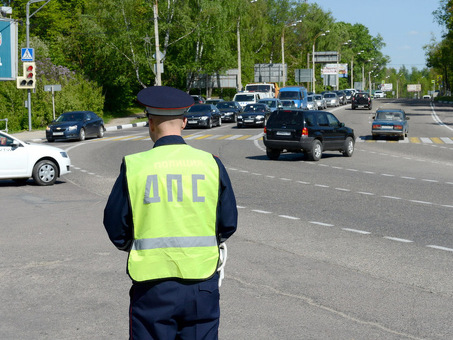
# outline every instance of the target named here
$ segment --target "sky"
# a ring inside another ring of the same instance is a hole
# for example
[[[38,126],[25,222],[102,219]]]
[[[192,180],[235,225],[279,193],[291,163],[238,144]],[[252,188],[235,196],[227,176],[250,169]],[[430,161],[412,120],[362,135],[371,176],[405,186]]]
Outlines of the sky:
[[[441,41],[443,27],[437,24],[432,13],[439,8],[440,4],[439,0],[379,0],[375,1],[367,0],[308,0],[307,3],[315,3],[325,11],[330,11],[337,22],[341,21],[353,24],[358,23],[368,27],[370,34],[374,37],[380,34],[386,46],[380,50],[391,59],[387,66],[397,69],[404,66],[410,70],[413,66],[420,70],[426,67],[426,58],[423,46],[430,43],[433,36],[437,42]]]

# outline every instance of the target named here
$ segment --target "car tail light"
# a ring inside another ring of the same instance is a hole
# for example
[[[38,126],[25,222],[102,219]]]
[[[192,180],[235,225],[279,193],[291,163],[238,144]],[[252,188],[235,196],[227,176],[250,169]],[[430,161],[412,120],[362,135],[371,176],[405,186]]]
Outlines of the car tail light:
[[[377,124],[373,124],[372,127],[374,129],[380,129],[381,127],[381,125]]]
[[[394,128],[396,130],[402,130],[403,129],[402,125],[395,125]]]
[[[302,136],[308,136],[308,130],[305,126],[302,130]]]
[[[264,127],[264,134],[267,134],[267,129],[268,128]]]

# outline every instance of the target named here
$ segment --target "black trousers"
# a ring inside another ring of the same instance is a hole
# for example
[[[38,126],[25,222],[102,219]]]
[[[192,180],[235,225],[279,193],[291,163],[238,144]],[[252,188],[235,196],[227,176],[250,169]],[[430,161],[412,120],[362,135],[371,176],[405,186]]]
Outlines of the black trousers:
[[[218,332],[220,312],[219,303],[218,274],[206,281],[195,283],[183,283],[175,281],[165,281],[153,284],[133,284],[130,291],[130,340],[171,340],[175,339],[182,340],[218,340]]]

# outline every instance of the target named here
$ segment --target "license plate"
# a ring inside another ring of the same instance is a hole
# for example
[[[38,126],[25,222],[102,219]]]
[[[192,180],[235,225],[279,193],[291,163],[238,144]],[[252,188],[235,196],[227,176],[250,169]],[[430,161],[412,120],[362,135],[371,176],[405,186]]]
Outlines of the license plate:
[[[53,135],[56,136],[60,136],[64,135],[64,132],[54,132]]]
[[[197,121],[193,120],[189,120],[188,123],[191,124],[197,124]]]
[[[244,122],[247,123],[252,123],[255,121],[252,119],[245,119]]]
[[[393,129],[393,126],[381,126],[381,129]]]
[[[291,134],[290,132],[284,131],[278,131],[277,130],[276,135],[285,136],[290,136]]]

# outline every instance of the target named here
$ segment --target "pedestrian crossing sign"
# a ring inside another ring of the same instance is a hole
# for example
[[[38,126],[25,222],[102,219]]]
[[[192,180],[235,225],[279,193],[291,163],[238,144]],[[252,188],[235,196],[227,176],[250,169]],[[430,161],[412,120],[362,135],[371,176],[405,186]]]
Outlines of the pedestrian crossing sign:
[[[33,62],[34,60],[34,49],[32,48],[22,48],[21,51],[21,60],[24,62]]]

